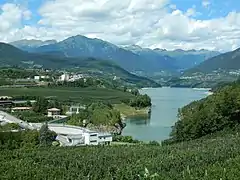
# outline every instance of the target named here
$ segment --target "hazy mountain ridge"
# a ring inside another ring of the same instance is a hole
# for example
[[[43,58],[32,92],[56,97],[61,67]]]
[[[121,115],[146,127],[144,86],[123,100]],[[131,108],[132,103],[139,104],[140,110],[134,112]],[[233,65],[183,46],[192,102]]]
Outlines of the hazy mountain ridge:
[[[96,38],[92,39],[81,35],[76,35],[59,42],[54,41],[24,40],[13,43],[12,44],[24,50],[28,50],[30,52],[42,53],[47,54],[51,54],[59,56],[72,57],[92,57],[100,59],[110,60],[116,63],[125,69],[132,72],[137,71],[151,72],[168,71],[179,71],[179,70],[191,68],[201,63],[207,59],[215,56],[221,53],[214,51],[203,50],[205,49],[197,50],[186,50],[178,49],[171,51],[164,49],[158,49],[160,48],[153,49],[147,48],[143,48],[137,45],[132,45],[128,46],[120,47],[109,42],[101,40]]]
[[[22,50],[32,52],[30,51],[34,51],[34,49],[39,47],[42,46],[52,44],[54,44],[58,42],[55,40],[47,40],[45,41],[32,39],[30,40],[24,39],[22,40],[16,41],[9,43],[12,45]]]
[[[56,51],[62,52],[68,57],[92,57],[109,60],[113,61],[118,64],[125,69],[132,71],[159,71],[165,69],[172,69],[171,63],[166,62],[171,65],[164,67],[160,60],[155,60],[147,59],[143,56],[108,42],[104,41],[100,39],[91,39],[84,36],[80,35],[68,38],[58,43],[49,45],[42,46],[36,49],[35,52],[47,53],[52,52],[58,52]],[[163,57],[160,58],[164,59]]]
[[[233,70],[239,70],[240,68],[240,48],[238,48],[238,49],[213,57],[205,61],[193,68],[186,71],[186,73],[193,73],[198,72],[209,73],[213,71],[220,70],[230,71]]]
[[[188,69],[193,67],[203,62],[208,59],[218,55],[220,54],[220,52],[214,51],[204,50],[206,49],[198,50],[186,50],[178,49],[171,51],[164,50],[160,49],[154,49],[154,51],[156,51],[160,54],[169,56],[175,59],[176,61],[176,66],[177,66],[181,69]]]
[[[45,67],[43,68],[62,69],[72,68],[74,69],[78,68],[80,70],[87,71],[104,72],[103,76],[111,77],[115,75],[119,77],[124,81],[128,83],[139,84],[149,87],[161,86],[154,81],[144,77],[142,77],[132,74],[111,61],[101,60],[94,58],[89,57],[87,58],[71,58],[56,56],[52,54],[43,54],[31,53],[23,51],[9,44],[4,43],[0,43],[0,66],[9,66],[32,67],[36,65]]]

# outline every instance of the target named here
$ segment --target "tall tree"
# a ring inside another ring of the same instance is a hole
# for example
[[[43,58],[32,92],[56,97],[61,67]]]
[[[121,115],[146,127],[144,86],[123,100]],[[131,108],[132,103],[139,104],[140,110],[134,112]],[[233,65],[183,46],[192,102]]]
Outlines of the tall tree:
[[[38,113],[46,113],[48,105],[48,103],[47,99],[46,99],[42,97],[38,97],[36,100],[36,101],[33,107],[33,111],[34,111]]]
[[[41,147],[42,146],[51,146],[53,141],[54,141],[57,135],[56,134],[56,133],[50,130],[49,131],[48,124],[46,123],[44,124],[43,124],[39,132],[39,138]]]

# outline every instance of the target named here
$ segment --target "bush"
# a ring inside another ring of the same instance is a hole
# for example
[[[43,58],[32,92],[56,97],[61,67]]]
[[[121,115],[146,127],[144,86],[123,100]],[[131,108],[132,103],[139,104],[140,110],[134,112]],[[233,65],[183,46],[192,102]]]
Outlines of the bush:
[[[155,141],[151,141],[150,140],[149,145],[154,145],[159,146],[161,144],[159,142]]]
[[[124,136],[120,135],[117,135],[113,136],[113,141],[118,142],[133,143],[140,143],[140,141],[136,140],[133,139],[132,136]]]

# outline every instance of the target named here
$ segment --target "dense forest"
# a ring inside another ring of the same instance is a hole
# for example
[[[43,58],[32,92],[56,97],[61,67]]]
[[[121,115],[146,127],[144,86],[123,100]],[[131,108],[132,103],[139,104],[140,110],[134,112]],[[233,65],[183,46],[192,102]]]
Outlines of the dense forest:
[[[204,99],[197,101],[193,102],[179,110],[179,119],[176,123],[171,134],[173,141],[182,141],[194,139],[223,130],[227,128],[230,129],[234,128],[240,124],[240,81],[235,82],[230,84],[226,84],[226,86],[219,85],[216,89],[214,94]]]

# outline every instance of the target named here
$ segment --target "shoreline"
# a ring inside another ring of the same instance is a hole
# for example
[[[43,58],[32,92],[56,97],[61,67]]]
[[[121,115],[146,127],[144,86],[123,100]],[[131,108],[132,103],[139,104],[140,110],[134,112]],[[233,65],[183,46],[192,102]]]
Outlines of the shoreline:
[[[114,107],[117,110],[121,113],[121,118],[124,122],[127,118],[135,117],[146,116],[148,116],[150,111],[151,111],[151,107],[149,107],[138,109],[135,108],[127,105],[125,104],[115,104]]]

